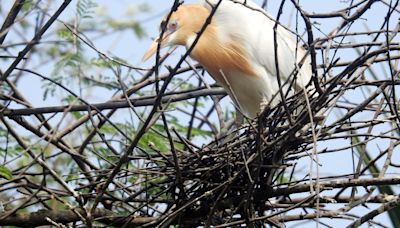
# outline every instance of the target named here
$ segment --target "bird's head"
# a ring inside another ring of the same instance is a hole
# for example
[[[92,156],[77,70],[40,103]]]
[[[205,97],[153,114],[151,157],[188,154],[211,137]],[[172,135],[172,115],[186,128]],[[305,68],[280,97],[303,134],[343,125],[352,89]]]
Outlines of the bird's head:
[[[163,35],[155,39],[143,57],[143,60],[146,61],[156,53],[158,45],[160,45],[160,49],[169,46],[180,45],[184,45],[188,46],[190,41],[193,41],[205,22],[205,21],[209,14],[209,11],[204,6],[197,4],[190,5],[183,5],[179,7],[176,11],[172,13],[170,17],[166,16],[162,21],[160,25],[160,32]]]

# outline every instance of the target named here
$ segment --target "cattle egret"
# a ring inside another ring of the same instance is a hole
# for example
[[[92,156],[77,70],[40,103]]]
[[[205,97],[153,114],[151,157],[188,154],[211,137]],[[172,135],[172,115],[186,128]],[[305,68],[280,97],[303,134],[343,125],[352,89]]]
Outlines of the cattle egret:
[[[278,25],[276,31],[276,39],[274,39],[274,27],[277,23],[264,10],[253,2],[248,0],[222,0],[204,31],[195,44],[196,38],[219,0],[208,0],[198,4],[181,5],[169,18],[165,17],[160,27],[165,28],[163,36],[155,40],[143,57],[145,61],[155,54],[158,46],[162,48],[168,46],[182,45],[189,49],[194,42],[190,56],[201,64],[218,83],[223,87],[245,116],[252,118],[256,117],[263,107],[267,104],[274,106],[281,100],[279,90],[275,60],[275,44],[277,44],[277,56],[279,68],[279,75],[284,94],[286,94],[290,83],[295,90],[303,89],[311,78],[311,64],[306,52],[296,40],[295,35],[282,26]],[[293,73],[296,68],[298,73]]]

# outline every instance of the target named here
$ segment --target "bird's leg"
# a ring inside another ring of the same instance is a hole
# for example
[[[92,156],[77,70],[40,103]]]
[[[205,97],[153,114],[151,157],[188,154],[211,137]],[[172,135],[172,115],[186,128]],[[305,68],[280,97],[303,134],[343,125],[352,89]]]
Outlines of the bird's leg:
[[[245,115],[241,112],[241,109],[240,104],[235,93],[232,88],[223,71],[221,70],[220,69],[220,74],[221,74],[224,80],[226,85],[226,89],[232,100],[234,104],[236,112],[235,123],[236,128],[238,128],[243,124]]]
[[[262,113],[266,107],[267,107],[271,104],[270,103],[266,97],[263,97],[261,102],[260,105],[260,113]]]
[[[239,111],[238,107],[235,107],[236,112],[235,121],[236,128],[238,128],[243,124],[244,120],[244,116],[240,110]]]

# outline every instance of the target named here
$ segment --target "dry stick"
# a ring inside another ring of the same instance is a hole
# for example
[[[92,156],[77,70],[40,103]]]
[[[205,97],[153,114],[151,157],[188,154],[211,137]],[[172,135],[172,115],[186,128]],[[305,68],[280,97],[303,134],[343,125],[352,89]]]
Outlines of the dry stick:
[[[274,52],[274,57],[275,67],[276,77],[279,88],[279,94],[282,102],[290,125],[294,124],[293,123],[293,120],[288,108],[287,104],[286,99],[283,92],[283,86],[281,80],[280,70],[279,66],[278,49],[278,36],[277,38],[278,32],[278,22],[283,12],[283,8],[285,1],[286,0],[283,0],[280,5],[278,12],[277,18],[273,28],[273,32]],[[297,63],[294,64],[297,65]]]
[[[400,116],[398,112],[398,108],[396,96],[396,91],[394,86],[399,74],[399,72],[395,72],[392,66],[391,59],[390,43],[392,39],[391,36],[395,36],[398,32],[399,28],[397,26],[397,30],[391,34],[389,34],[389,31],[386,31],[386,37],[385,42],[386,40],[386,45],[389,49],[387,54],[388,58],[388,64],[389,66],[392,83],[392,91],[391,91],[393,95],[393,111],[397,118],[396,124],[400,131],[399,120],[400,122]],[[386,30],[390,29],[389,28],[389,21],[391,16],[394,11],[394,9],[398,6],[399,2],[399,0],[397,0],[393,8],[393,11],[391,6],[390,4],[389,9],[387,15],[385,19],[385,23],[387,20],[386,26]]]
[[[356,41],[355,41],[351,43],[327,44],[329,45],[324,44],[320,44],[315,46],[315,49],[323,49],[327,48],[340,49],[345,49],[349,48],[351,49],[361,47],[365,47],[382,46],[383,44],[387,45],[383,42],[376,41],[374,42],[362,42],[356,43]],[[398,42],[393,42],[388,46],[396,46],[400,45],[400,43]],[[398,55],[393,55],[396,56]],[[325,62],[327,62],[326,60]]]
[[[130,103],[135,107],[147,106],[155,103],[156,97],[141,97],[137,98],[133,98],[128,100],[122,100],[110,101],[102,103],[87,104],[81,105],[71,105],[55,106],[36,108],[9,109],[2,110],[2,116],[19,116],[37,114],[44,114],[51,113],[66,112],[87,111],[89,106],[95,109],[90,115],[98,113],[102,110],[107,110],[111,109],[113,110],[121,108],[127,108],[131,107]],[[208,89],[204,89],[189,91],[181,91],[177,93],[166,93],[165,97],[161,98],[161,103],[173,102],[177,102],[198,97],[210,95],[224,95],[227,93],[221,88],[214,88],[210,90]]]
[[[329,219],[335,218],[351,220],[351,218],[343,217],[343,215],[341,215],[334,211],[325,211],[318,213],[302,214],[292,215],[288,215],[283,217],[279,217],[276,219],[280,222],[298,221],[302,221],[303,222],[307,220],[313,220],[317,218],[317,217],[322,218],[331,218]]]
[[[309,16],[305,14],[303,10],[298,6],[297,2],[292,0],[292,2],[295,6],[295,7],[299,12],[305,23],[307,31],[308,39],[308,44],[310,49],[311,65],[313,76],[313,82],[314,86],[319,94],[322,94],[322,90],[319,84],[318,79],[318,74],[316,62],[316,55],[314,38],[311,22]],[[316,145],[317,139],[313,118],[312,110],[310,104],[307,92],[304,87],[303,90],[307,106],[307,111],[309,115],[310,124],[312,132],[313,142],[312,154],[313,156],[310,162],[310,170],[309,174],[311,180],[312,176],[313,166],[314,162],[316,163],[317,179],[317,184],[319,181],[319,162],[316,148],[317,144]],[[317,201],[316,205],[317,215],[317,227],[319,226],[319,222],[320,204],[319,200],[320,196],[319,195],[321,190],[318,183],[316,187]],[[313,185],[310,184],[310,189],[313,193]],[[322,133],[319,130],[318,134]]]
[[[138,82],[132,87],[126,91],[126,94],[130,96],[131,95],[140,89],[153,83],[157,80],[149,78],[148,78],[154,71],[155,70],[150,70],[143,78],[143,79]],[[78,120],[78,121],[72,124],[61,132],[59,132],[57,136],[60,138],[62,138],[68,134],[76,129],[87,121],[88,121],[89,117],[90,116],[86,115],[82,117]],[[112,110],[106,114],[105,115],[107,119],[101,118],[98,124],[98,128],[101,128],[106,122],[118,109],[118,107],[116,108],[111,108]],[[79,150],[80,152],[84,150],[85,147],[95,135],[96,133],[97,132],[93,131],[89,133],[84,142]],[[124,94],[123,94],[116,97],[107,102],[111,102],[118,101],[124,98]],[[182,73],[188,71],[188,68],[186,68],[178,70],[177,74]],[[170,75],[168,74],[161,77],[160,76],[159,80],[165,80]],[[96,111],[91,111],[94,112],[90,115],[95,115],[99,113]]]
[[[366,165],[361,171],[361,173],[363,173],[369,170],[371,170],[371,168],[370,167],[374,165],[383,155],[391,153],[390,152],[390,147],[387,149],[383,152],[382,152],[374,158],[370,160],[368,164],[366,164]],[[399,138],[392,138],[391,140],[396,142],[396,146],[398,145],[397,141],[398,143],[400,140]],[[371,173],[374,175],[376,175],[376,173]],[[381,174],[381,171],[380,172]]]
[[[318,41],[319,44],[316,44],[316,47],[318,47],[323,44],[320,43],[322,42],[326,42],[327,40],[331,40],[335,38],[343,37],[360,36],[365,35],[369,35],[385,33],[386,31],[386,29],[382,29],[378,30],[364,31],[355,32],[337,33],[333,34],[332,32],[330,35],[326,35],[326,37],[315,38],[317,39],[314,41]],[[391,29],[390,32],[392,32]]]
[[[353,62],[351,61],[339,61],[334,64],[330,65],[333,67],[344,67],[349,65]],[[388,57],[386,56],[380,56],[382,57],[377,57],[374,61],[374,63],[384,62],[388,60]],[[393,55],[391,59],[393,60],[396,59],[400,59],[400,55]],[[318,68],[322,68],[326,66],[326,64],[320,64],[319,63]],[[360,65],[363,66],[367,66],[365,65]],[[396,84],[399,82],[395,82]]]
[[[19,214],[12,216],[0,221],[0,225],[9,226],[16,226],[20,227],[29,224],[29,226],[35,226],[48,225],[51,223],[45,219],[49,218],[53,221],[60,223],[68,223],[80,221],[81,217],[77,215],[77,213],[73,211],[69,210],[45,210],[26,214]],[[93,219],[106,218],[115,214],[111,211],[104,209],[97,209],[93,215]],[[85,214],[85,210],[81,209],[75,209],[80,214]],[[143,221],[137,224],[143,224]]]
[[[377,2],[376,0],[368,0],[367,3],[365,3],[363,7],[359,9],[357,9],[355,13],[354,13],[350,16],[345,19],[340,26],[341,26],[341,28],[345,27],[348,24],[352,22],[362,16],[372,5],[373,4]]]
[[[89,104],[72,91],[59,83],[51,79],[36,72],[29,70],[25,69],[15,68],[22,71],[25,71],[40,77],[43,79],[48,80],[65,90],[78,99],[82,102],[86,104],[86,111],[89,107],[90,109],[90,104]],[[61,140],[59,141],[64,144],[68,147],[68,145],[62,142],[64,141],[56,136],[54,136],[55,140],[54,138],[55,141]],[[62,106],[64,107],[63,112],[64,113],[69,110],[71,106]],[[116,128],[120,133],[124,135],[124,133],[117,128]],[[115,125],[107,119],[110,123],[112,125],[115,127]],[[7,110],[6,110],[2,112],[7,112]],[[26,109],[24,110],[28,110],[30,109]],[[93,165],[91,165],[92,167],[93,169]],[[92,108],[97,108],[95,107],[94,107]],[[84,171],[86,170],[84,169],[83,169]],[[41,112],[40,114],[42,114]],[[12,115],[11,117],[13,117]],[[78,165],[80,165],[79,163]]]
[[[338,17],[342,17],[344,20],[348,20],[349,16],[345,13],[348,12],[352,9],[355,8],[356,8],[367,1],[369,0],[364,0],[357,2],[357,3],[343,9],[337,10],[333,12],[327,13],[306,13],[305,15],[310,18],[327,18]]]
[[[342,180],[338,180],[319,182],[321,190],[335,188],[343,188],[356,186],[360,186],[383,185],[387,185],[400,184],[400,177],[387,177],[383,178],[364,178],[356,179]],[[272,197],[283,196],[292,194],[296,193],[309,192],[309,183],[303,183],[297,185],[281,189],[280,188],[274,189],[269,193],[267,193],[268,197]],[[315,186],[318,183],[314,183]]]
[[[0,30],[0,45],[3,44],[4,41],[7,35],[9,30],[13,24],[25,1],[26,0],[16,0],[13,5],[8,14]]]
[[[381,171],[378,176],[378,178],[383,178],[390,164],[391,159],[392,157],[395,146],[399,145],[399,143],[397,140],[396,143],[392,140],[389,147],[387,151],[387,156],[385,162]]]
[[[74,150],[67,147],[59,143],[59,141],[55,140],[51,137],[45,134],[44,134],[29,124],[25,122],[22,118],[17,118],[19,119],[12,119],[16,122],[23,127],[29,131],[30,131],[36,135],[41,138],[43,138],[50,143],[51,143],[57,147],[62,151],[67,153],[71,155],[73,158],[78,159],[86,164],[90,165],[89,161],[77,154],[76,154]],[[82,203],[81,199],[77,193],[76,194],[72,194],[77,198],[77,202]],[[65,185],[61,184],[65,187],[70,190],[68,184],[67,186],[65,182]],[[61,178],[58,180],[63,181]],[[45,165],[44,161],[42,165]],[[54,171],[53,174],[57,174]],[[71,191],[74,192],[76,191]]]
[[[172,130],[175,134],[179,140],[181,144],[185,145],[185,149],[183,151],[189,150],[189,152],[193,154],[196,153],[192,148],[193,147],[197,149],[198,150],[202,149],[196,145],[189,140],[180,135],[178,131],[174,128],[172,128]]]
[[[199,97],[196,97],[194,102],[193,104],[193,108],[191,113],[189,122],[188,123],[188,127],[186,135],[186,139],[189,140],[191,139],[191,135],[195,118],[196,117],[196,113],[198,109]],[[199,78],[198,83],[198,88],[201,87],[202,82]]]
[[[67,228],[67,226],[65,226],[62,224],[57,223],[50,219],[50,218],[47,217],[44,219],[50,223],[50,225],[53,225],[60,228]]]
[[[168,139],[171,149],[172,154],[174,161],[174,166],[176,173],[176,179],[179,190],[179,194],[178,199],[184,200],[186,196],[185,189],[183,184],[181,172],[174,144],[168,125],[161,103],[160,103],[158,108],[161,110],[161,116],[163,123],[164,129],[167,133]],[[160,56],[161,42],[157,43],[156,57],[154,70],[156,80],[155,84],[156,94],[159,94],[159,80],[157,80],[159,76]],[[162,29],[160,36],[160,40],[164,39],[164,35],[167,29],[168,24],[173,12],[177,10],[181,3],[175,2],[172,7],[167,16],[165,23],[161,29]],[[158,118],[157,115],[156,114],[153,118],[155,122]],[[149,126],[153,126],[152,122]],[[175,193],[175,189],[171,190]],[[172,73],[170,68],[169,70],[171,74]]]
[[[315,161],[316,167],[317,176],[316,178],[316,182],[319,183],[320,179],[319,172],[319,159],[317,151],[317,138],[315,130],[315,126],[314,124],[312,111],[310,105],[310,103],[307,92],[305,88],[303,88],[304,95],[306,102],[307,107],[307,111],[309,115],[310,124],[311,128],[313,141],[312,152],[313,157],[310,162],[310,180],[312,177],[313,165]],[[320,187],[317,183],[316,189],[316,193],[317,199],[316,206],[317,214],[321,211],[319,211],[320,204],[319,200],[320,196]],[[313,185],[311,185],[311,180],[310,183],[310,189],[312,193],[313,191]],[[317,224],[319,224],[319,217],[317,216]]]
[[[341,196],[337,197],[333,196],[324,196],[320,197],[320,202],[324,204],[334,204],[339,203],[346,204],[352,201],[353,200],[359,200],[363,198],[364,197],[357,196],[353,198],[350,196]],[[397,196],[388,196],[385,194],[380,194],[367,198],[369,199],[366,199],[365,203],[373,203],[377,204],[386,203],[390,202],[391,198]],[[291,204],[300,202],[304,200],[304,198],[294,198],[290,199],[280,199],[273,203],[282,204],[286,204],[291,205]]]
[[[167,133],[168,139],[170,146],[171,152],[173,157],[175,170],[176,172],[176,181],[179,188],[179,196],[178,200],[182,200],[183,202],[187,196],[185,191],[184,182],[182,178],[181,170],[180,165],[178,158],[176,148],[175,150],[174,142],[169,129],[167,120],[164,114],[161,115],[164,127],[164,129]]]
[[[211,221],[212,217],[215,213],[215,211],[219,205],[219,203],[229,189],[229,187],[232,185],[228,184],[220,191],[220,192],[218,196],[208,213],[207,219],[205,222],[205,226],[208,227],[211,225]],[[246,160],[244,166],[245,164],[247,174],[248,174],[250,181],[251,179],[251,184],[253,184],[248,168],[248,164],[255,160],[256,156],[254,153],[250,158]],[[239,175],[239,172],[238,173]]]
[[[378,56],[377,54],[374,58],[374,52],[367,53],[367,51],[371,48],[368,48],[365,52],[363,56],[369,56],[373,57],[373,58],[367,61],[367,66],[364,67],[364,66],[359,69],[360,73],[358,74],[360,74],[366,69],[368,65],[372,64]],[[397,33],[398,32],[393,32],[387,40],[392,41]],[[381,51],[381,53],[383,48],[390,50],[388,46],[387,48],[385,44],[384,43],[381,47],[381,50],[375,51],[377,52]],[[395,28],[394,31],[398,31],[400,27],[400,23],[398,23]],[[373,41],[376,41],[377,37],[378,39],[379,32],[374,39]],[[386,20],[384,24],[388,22]],[[383,24],[382,28],[384,26]],[[348,64],[351,65],[351,64],[352,63]]]
[[[307,35],[308,39],[307,41],[311,60],[311,65],[313,77],[312,76],[313,83],[315,88],[319,94],[322,94],[322,90],[319,84],[318,79],[318,74],[316,62],[316,57],[315,46],[314,37],[312,29],[311,21],[310,20],[304,13],[304,12],[298,4],[293,0],[291,0],[291,1],[299,12],[303,19],[305,23],[307,31]]]

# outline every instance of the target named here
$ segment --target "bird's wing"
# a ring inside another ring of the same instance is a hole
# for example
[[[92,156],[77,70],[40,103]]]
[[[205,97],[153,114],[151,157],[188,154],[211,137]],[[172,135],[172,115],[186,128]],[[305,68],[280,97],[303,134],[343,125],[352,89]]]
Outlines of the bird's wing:
[[[223,0],[215,13],[214,18],[218,26],[221,30],[221,39],[228,41],[233,40],[245,45],[244,50],[248,50],[248,55],[254,63],[259,63],[254,67],[259,67],[258,72],[266,71],[261,76],[266,77],[272,84],[276,84],[276,71],[274,49],[274,32],[273,30],[275,23],[271,16],[255,3],[249,0]],[[301,60],[307,53],[296,40],[295,35],[281,26],[278,26],[277,33],[278,55],[279,70],[281,81],[285,82]],[[296,87],[303,87],[311,80],[311,69],[310,58],[307,57],[297,76],[296,83]],[[204,0],[202,4],[210,9],[217,4],[220,0]],[[268,92],[277,92],[277,90]]]

